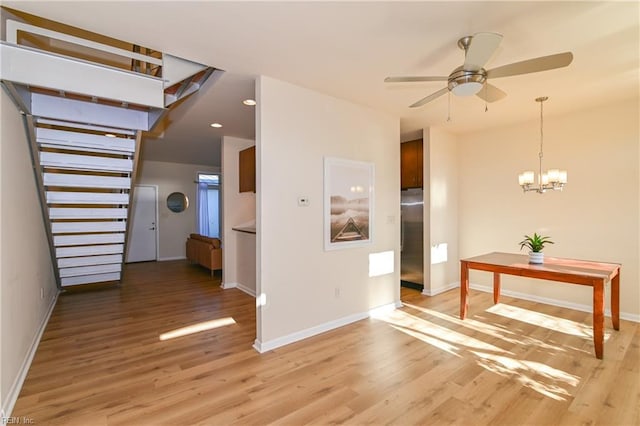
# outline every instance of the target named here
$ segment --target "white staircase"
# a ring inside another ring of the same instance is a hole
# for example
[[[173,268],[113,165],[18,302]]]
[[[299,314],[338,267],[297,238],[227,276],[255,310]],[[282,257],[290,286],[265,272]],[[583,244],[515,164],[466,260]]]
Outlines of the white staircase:
[[[51,242],[61,287],[108,281],[120,281],[124,255],[130,197],[139,132],[112,128],[84,126],[80,128],[73,127],[71,123],[46,119],[35,119],[33,124],[38,161],[44,192],[44,200],[50,226]]]
[[[170,104],[197,91],[212,74],[218,78],[222,71],[200,64],[133,46],[131,51],[5,18],[6,37],[0,44],[0,79],[24,117],[46,232],[48,237],[55,276],[60,288],[100,282],[121,282],[126,249],[133,187],[143,131],[150,130]],[[113,55],[124,57],[123,63],[130,62],[129,70],[113,66]],[[55,49],[47,50],[47,46],[58,46],[61,41],[65,44],[65,55]],[[94,60],[102,55],[109,58],[108,65]],[[83,57],[88,49],[94,50],[90,61]],[[54,42],[34,44],[33,39],[47,39]],[[73,55],[69,45],[78,46],[79,55]]]

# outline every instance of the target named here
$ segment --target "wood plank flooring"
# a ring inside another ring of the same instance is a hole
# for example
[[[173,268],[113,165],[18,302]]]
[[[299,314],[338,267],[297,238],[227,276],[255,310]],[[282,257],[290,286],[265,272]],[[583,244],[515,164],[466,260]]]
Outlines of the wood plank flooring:
[[[640,425],[640,324],[621,320],[621,331],[614,331],[607,317],[604,361],[594,358],[590,314],[504,297],[500,305],[493,305],[489,294],[472,291],[468,319],[458,320],[459,296],[457,289],[434,297],[422,296],[418,291],[402,289],[403,308],[376,318],[370,318],[261,355],[251,347],[255,338],[255,300],[237,289],[220,290],[220,277],[210,277],[208,271],[183,261],[133,264],[126,267],[126,284],[119,288],[64,293],[58,300],[12,415],[33,420],[33,424],[76,425],[263,425],[341,424],[450,425]],[[159,337],[197,324],[210,329],[163,340]]]

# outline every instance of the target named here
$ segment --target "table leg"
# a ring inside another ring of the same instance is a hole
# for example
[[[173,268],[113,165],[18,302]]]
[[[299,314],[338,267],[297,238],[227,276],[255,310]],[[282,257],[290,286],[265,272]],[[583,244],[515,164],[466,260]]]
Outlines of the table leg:
[[[467,262],[461,261],[460,287],[460,318],[465,319],[467,313],[468,307],[469,278],[468,275],[469,271]]]
[[[615,330],[619,330],[619,298],[620,274],[620,270],[618,270],[616,275],[612,278],[611,283],[611,311],[613,327]]]
[[[594,342],[596,357],[599,359],[603,359],[604,339],[604,279],[595,283],[593,287],[593,320]]]
[[[501,284],[500,279],[500,275],[498,272],[494,272],[493,281],[493,296],[494,304],[495,304],[499,303],[500,293],[500,286]]]

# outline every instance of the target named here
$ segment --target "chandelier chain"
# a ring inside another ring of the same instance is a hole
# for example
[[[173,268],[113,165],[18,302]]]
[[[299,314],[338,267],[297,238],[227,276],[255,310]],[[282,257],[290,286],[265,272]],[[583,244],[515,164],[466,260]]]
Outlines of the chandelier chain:
[[[541,101],[540,102],[540,150],[539,155],[541,159],[543,156],[543,106],[544,100],[543,100]]]

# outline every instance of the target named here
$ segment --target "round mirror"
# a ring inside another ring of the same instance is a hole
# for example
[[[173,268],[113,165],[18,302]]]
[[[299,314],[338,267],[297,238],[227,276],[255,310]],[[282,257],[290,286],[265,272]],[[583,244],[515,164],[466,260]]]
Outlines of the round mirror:
[[[167,198],[167,205],[168,209],[174,212],[178,213],[184,211],[188,206],[188,199],[185,194],[179,192],[175,192],[170,194]]]

